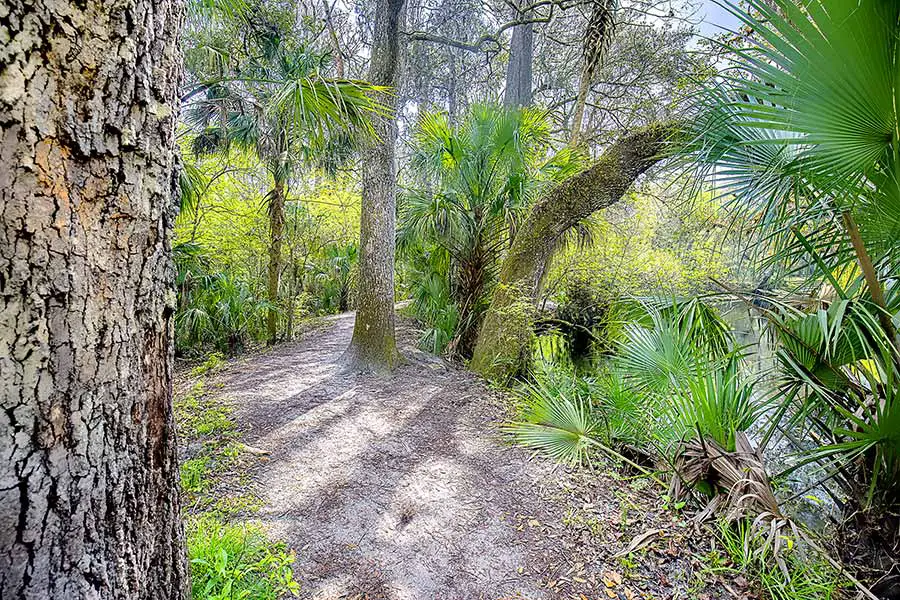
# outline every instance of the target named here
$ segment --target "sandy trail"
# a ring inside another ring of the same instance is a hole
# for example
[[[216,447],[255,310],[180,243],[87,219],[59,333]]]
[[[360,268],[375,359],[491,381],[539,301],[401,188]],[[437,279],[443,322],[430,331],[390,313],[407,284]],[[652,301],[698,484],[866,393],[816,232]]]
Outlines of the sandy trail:
[[[353,314],[343,314],[299,340],[238,362],[222,374],[223,393],[232,401],[245,443],[269,453],[250,473],[264,506],[256,517],[297,552],[295,576],[302,586],[301,597],[319,599],[356,598],[401,600],[531,598],[578,598],[583,591],[592,599],[606,588],[600,579],[612,566],[589,556],[610,556],[629,540],[621,533],[599,532],[590,520],[588,529],[563,525],[563,518],[583,504],[596,522],[620,520],[620,503],[613,498],[601,499],[573,488],[566,473],[544,460],[530,460],[524,451],[504,443],[496,427],[504,412],[499,401],[474,375],[414,348],[415,333],[402,323],[398,335],[407,362],[388,378],[341,373],[340,357],[352,333]]]

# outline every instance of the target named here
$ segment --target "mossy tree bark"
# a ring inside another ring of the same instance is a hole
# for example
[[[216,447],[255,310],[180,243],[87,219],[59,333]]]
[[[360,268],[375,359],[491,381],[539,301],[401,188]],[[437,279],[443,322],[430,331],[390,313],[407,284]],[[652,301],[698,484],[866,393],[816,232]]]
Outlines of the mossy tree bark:
[[[378,371],[391,371],[400,360],[395,341],[394,288],[394,269],[396,214],[396,180],[395,147],[397,135],[396,111],[397,97],[392,91],[381,95],[379,100],[392,111],[390,115],[376,118],[374,124],[376,137],[366,143],[362,151],[362,202],[357,311],[352,339],[345,356],[346,361],[351,368]],[[399,32],[404,10],[404,0],[378,0],[368,81],[374,84],[396,88],[399,76]]]
[[[492,379],[507,379],[518,372],[524,364],[530,349],[534,308],[543,274],[560,237],[573,226],[593,213],[618,201],[638,177],[660,159],[665,143],[675,129],[673,125],[655,124],[625,135],[614,143],[591,167],[556,186],[540,199],[519,231],[503,264],[496,289],[480,332],[471,365],[473,369]]]
[[[187,575],[180,513],[172,393],[174,282],[171,241],[177,201],[175,103],[181,68],[177,40],[182,18],[182,3],[168,0],[6,0],[0,8],[0,233],[0,595],[4,600],[29,599],[175,600],[185,597]]]

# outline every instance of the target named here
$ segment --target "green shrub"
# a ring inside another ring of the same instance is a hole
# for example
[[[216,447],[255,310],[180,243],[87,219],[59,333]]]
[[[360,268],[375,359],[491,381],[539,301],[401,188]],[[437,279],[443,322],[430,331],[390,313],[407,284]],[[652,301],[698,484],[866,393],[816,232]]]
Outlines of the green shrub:
[[[299,590],[299,584],[293,579],[292,568],[294,553],[288,551],[283,543],[271,543],[260,525],[253,523],[224,523],[210,516],[204,516],[187,521],[187,541],[191,578],[191,596],[193,600],[277,600],[288,594],[295,595]]]

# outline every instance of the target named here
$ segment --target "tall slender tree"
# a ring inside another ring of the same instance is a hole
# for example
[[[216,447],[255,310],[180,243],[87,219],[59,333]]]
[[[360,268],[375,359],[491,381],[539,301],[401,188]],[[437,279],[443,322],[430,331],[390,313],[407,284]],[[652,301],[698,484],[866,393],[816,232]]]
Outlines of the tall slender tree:
[[[175,103],[181,69],[177,42],[182,20],[181,3],[170,0],[7,0],[3,5],[3,44],[0,50],[0,426],[0,597],[9,600],[23,598],[183,599],[187,580],[178,490],[178,472],[172,406],[172,318],[175,302],[170,238],[176,213]]]
[[[321,156],[327,153],[325,134],[351,128],[371,134],[368,114],[378,109],[368,94],[374,90],[362,82],[328,78],[323,75],[329,57],[306,44],[293,33],[293,23],[277,11],[270,15],[259,6],[255,11],[240,11],[213,32],[207,32],[205,40],[190,53],[188,63],[202,93],[199,100],[191,100],[188,122],[199,129],[193,144],[196,153],[227,152],[234,146],[254,153],[272,177],[272,186],[266,197],[266,207],[269,217],[269,240],[267,274],[267,295],[270,306],[267,317],[268,341],[275,344],[278,333],[285,209],[292,175],[307,162],[312,149]]]
[[[582,50],[582,66],[578,92],[572,120],[569,143],[570,146],[578,146],[587,98],[593,80],[601,65],[604,53],[610,43],[614,30],[615,23],[614,18],[618,0],[592,0],[591,7],[591,12],[585,33]]]
[[[397,96],[391,91],[382,94],[381,101],[392,113],[376,118],[374,125],[377,137],[364,145],[362,152],[362,201],[357,312],[352,339],[345,356],[349,366],[368,370],[391,371],[399,361],[395,338],[394,291],[394,269],[396,214],[396,180],[395,147],[397,132],[396,112]],[[404,0],[379,0],[377,4],[370,64],[368,79],[375,85],[398,88],[400,55],[399,33],[404,14]]]

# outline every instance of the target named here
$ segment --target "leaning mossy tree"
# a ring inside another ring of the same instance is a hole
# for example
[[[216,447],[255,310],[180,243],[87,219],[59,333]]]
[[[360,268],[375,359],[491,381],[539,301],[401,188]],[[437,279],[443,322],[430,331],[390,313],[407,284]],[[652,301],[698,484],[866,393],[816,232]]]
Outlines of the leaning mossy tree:
[[[473,369],[491,379],[506,380],[520,371],[526,360],[530,346],[535,305],[543,275],[561,236],[578,223],[595,212],[618,202],[638,177],[659,161],[667,141],[676,129],[673,124],[655,123],[625,135],[612,144],[592,166],[554,187],[540,199],[516,236],[502,266],[497,286],[480,332],[471,365]]]

